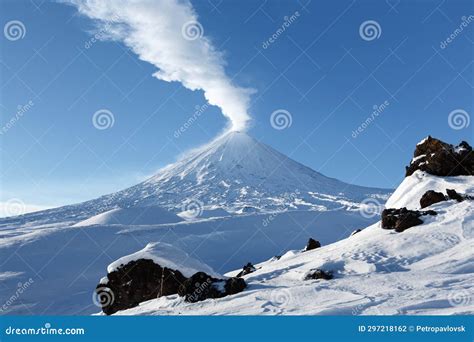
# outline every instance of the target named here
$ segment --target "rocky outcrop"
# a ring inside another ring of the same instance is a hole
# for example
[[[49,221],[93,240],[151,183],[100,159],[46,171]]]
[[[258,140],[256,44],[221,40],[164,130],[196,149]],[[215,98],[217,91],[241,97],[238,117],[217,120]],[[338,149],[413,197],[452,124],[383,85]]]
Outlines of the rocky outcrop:
[[[256,268],[249,262],[243,267],[242,271],[237,274],[236,277],[241,277],[245,275],[256,271]]]
[[[318,269],[310,271],[305,277],[304,280],[308,280],[321,279],[328,280],[333,279],[333,275],[332,272],[328,271],[326,271],[319,269]]]
[[[474,153],[471,146],[467,142],[463,141],[457,146],[450,145],[430,136],[418,144],[415,150],[414,157],[409,166],[406,167],[406,176],[412,175],[417,169],[437,176],[449,176],[474,175]]]
[[[448,189],[446,190],[448,198],[452,200],[457,200],[455,201],[461,202],[465,200],[474,200],[474,197],[465,194],[461,194],[456,191],[457,190],[452,189]]]
[[[393,229],[398,232],[402,232],[411,227],[423,224],[423,222],[420,218],[421,216],[430,215],[438,215],[435,211],[431,210],[425,211],[409,210],[406,208],[402,208],[400,209],[385,209],[382,213],[382,219],[381,224],[383,229]]]
[[[319,248],[321,247],[321,243],[318,241],[311,238],[309,238],[309,239],[306,246],[304,250],[305,251],[313,250],[314,249]]]
[[[178,291],[178,295],[185,297],[185,301],[193,303],[196,302],[211,298],[219,298],[238,293],[244,290],[246,286],[245,281],[241,278],[230,278],[226,280],[214,278],[203,272],[198,272],[184,282],[180,287]]]
[[[420,204],[421,208],[425,208],[430,206],[431,205],[439,202],[446,201],[446,197],[443,193],[434,191],[433,190],[429,190],[424,194],[423,195],[420,200]]]
[[[170,269],[156,264],[151,260],[145,259],[132,261],[120,268],[108,274],[106,283],[97,285],[96,289],[96,293],[103,312],[108,315],[112,314],[120,310],[131,308],[136,306],[141,302],[162,296],[176,294],[180,286],[186,279],[179,271]]]

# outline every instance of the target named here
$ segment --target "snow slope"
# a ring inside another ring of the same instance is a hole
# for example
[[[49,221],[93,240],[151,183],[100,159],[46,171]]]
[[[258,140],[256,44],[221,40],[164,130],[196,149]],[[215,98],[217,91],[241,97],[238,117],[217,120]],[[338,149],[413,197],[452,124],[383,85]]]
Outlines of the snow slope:
[[[141,207],[119,208],[110,210],[87,219],[76,224],[73,226],[108,225],[112,224],[131,225],[147,225],[169,223],[174,223],[182,221],[182,219],[176,215],[168,211],[157,206],[149,206],[145,207]]]
[[[241,314],[257,315],[266,314],[343,314],[347,315],[374,314],[392,315],[399,314],[474,314],[474,205],[472,201],[445,201],[429,207],[439,213],[435,217],[424,217],[425,224],[413,227],[402,233],[381,229],[379,222],[350,237],[308,252],[290,251],[278,260],[272,259],[257,265],[257,271],[244,276],[249,285],[245,291],[233,296],[191,304],[176,296],[171,296],[146,302],[135,308],[117,313],[123,315],[212,315]],[[437,177],[426,174],[421,177],[415,174],[404,180],[389,201],[391,207],[408,206],[414,207],[425,190],[453,188],[460,192],[474,195],[473,187],[474,183],[473,177]],[[331,280],[303,280],[307,273],[317,268],[334,272],[335,278]],[[235,275],[236,270],[227,275]]]

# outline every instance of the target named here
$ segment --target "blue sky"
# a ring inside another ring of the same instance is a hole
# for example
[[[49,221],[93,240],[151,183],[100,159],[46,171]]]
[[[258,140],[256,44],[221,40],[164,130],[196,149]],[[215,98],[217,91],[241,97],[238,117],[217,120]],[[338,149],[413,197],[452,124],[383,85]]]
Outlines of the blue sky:
[[[448,117],[452,111],[469,120],[473,109],[473,18],[473,2],[468,0],[438,1],[233,1],[203,0],[192,2],[205,36],[226,60],[225,72],[236,86],[257,90],[250,98],[251,123],[248,134],[324,174],[354,184],[392,188],[398,186],[416,143],[429,134],[449,142],[472,141],[474,124],[450,124]],[[228,122],[216,106],[209,106],[190,127],[177,137],[175,133],[195,112],[195,107],[206,104],[202,91],[190,91],[177,82],[166,82],[153,77],[156,67],[140,59],[121,42],[92,40],[95,26],[92,20],[78,14],[75,7],[55,2],[34,0],[14,1],[2,0],[0,10],[1,23],[4,28],[0,46],[1,169],[1,202],[19,198],[28,208],[57,206],[86,200],[130,186],[144,179],[188,149],[205,143],[222,131]],[[101,130],[93,126],[93,114],[104,109],[113,114],[114,126]],[[271,127],[271,113],[282,109],[291,116],[291,126],[279,130]],[[367,21],[376,21],[376,37],[360,35],[360,26]],[[22,24],[20,37],[9,36],[5,27],[15,19]],[[282,33],[279,29],[293,15],[293,20]],[[354,133],[369,117],[371,122],[364,128]],[[374,115],[374,107],[383,105],[383,110]]]

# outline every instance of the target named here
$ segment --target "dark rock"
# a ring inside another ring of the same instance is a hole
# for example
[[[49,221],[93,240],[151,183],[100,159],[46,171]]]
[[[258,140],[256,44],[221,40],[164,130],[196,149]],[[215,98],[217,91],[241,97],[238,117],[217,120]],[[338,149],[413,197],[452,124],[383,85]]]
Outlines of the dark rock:
[[[448,189],[446,190],[447,192],[448,198],[452,200],[457,200],[455,201],[461,202],[465,200],[465,199],[469,199],[469,196],[465,196],[461,194],[459,194],[456,190],[452,189]]]
[[[245,281],[241,278],[230,278],[226,280],[214,278],[203,272],[197,272],[190,278],[185,281],[180,287],[178,291],[178,294],[185,297],[185,301],[193,303],[196,302],[211,298],[220,298],[229,295],[238,293],[244,290],[246,286]]]
[[[328,280],[333,279],[333,275],[332,272],[328,271],[324,271],[320,269],[315,269],[317,270],[312,271],[305,276],[304,280],[321,279]]]
[[[393,229],[398,232],[402,232],[407,229],[411,227],[423,224],[423,222],[420,218],[421,216],[430,215],[438,215],[434,210],[422,211],[409,210],[406,208],[402,208],[400,209],[385,209],[382,213],[382,229]]]
[[[436,176],[447,176],[474,175],[474,152],[469,144],[464,141],[457,146],[451,145],[429,136],[428,138],[416,146],[414,157],[409,166],[406,167],[406,176],[413,174],[416,170],[420,170]]]
[[[351,236],[352,236],[362,231],[360,230],[362,229],[357,229],[353,231],[350,235]]]
[[[245,275],[256,271],[256,268],[249,262],[243,267],[242,271],[238,273],[236,277],[241,277]]]
[[[96,288],[96,293],[104,313],[108,315],[112,314],[120,310],[131,308],[136,306],[141,302],[162,296],[176,294],[181,284],[185,282],[186,278],[179,271],[161,267],[151,260],[145,259],[134,260],[107,275],[108,281],[106,284],[99,284]]]
[[[309,238],[308,242],[305,248],[305,251],[314,250],[312,249],[320,248],[321,246],[320,242],[311,238]]]
[[[447,200],[446,199],[445,194],[431,190],[429,190],[422,196],[420,200],[420,204],[421,208],[425,208],[433,204]]]

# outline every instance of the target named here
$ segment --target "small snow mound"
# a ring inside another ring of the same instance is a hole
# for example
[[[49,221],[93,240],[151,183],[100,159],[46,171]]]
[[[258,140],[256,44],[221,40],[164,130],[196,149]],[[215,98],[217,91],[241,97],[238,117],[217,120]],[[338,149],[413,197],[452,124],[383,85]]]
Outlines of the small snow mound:
[[[188,278],[198,272],[204,272],[207,274],[217,278],[222,278],[222,276],[217,273],[209,266],[191,257],[185,252],[180,249],[169,244],[158,242],[148,243],[144,249],[129,255],[122,257],[110,264],[107,268],[107,272],[110,273],[116,270],[120,267],[127,264],[132,261],[143,259],[151,260],[162,267],[166,267],[173,270],[179,270],[184,276]]]
[[[139,207],[121,208],[113,209],[89,218],[74,225],[75,227],[95,225],[109,225],[113,224],[126,225],[148,225],[170,223],[176,223],[182,221],[182,219],[176,215],[158,206],[149,206],[145,207]]]

